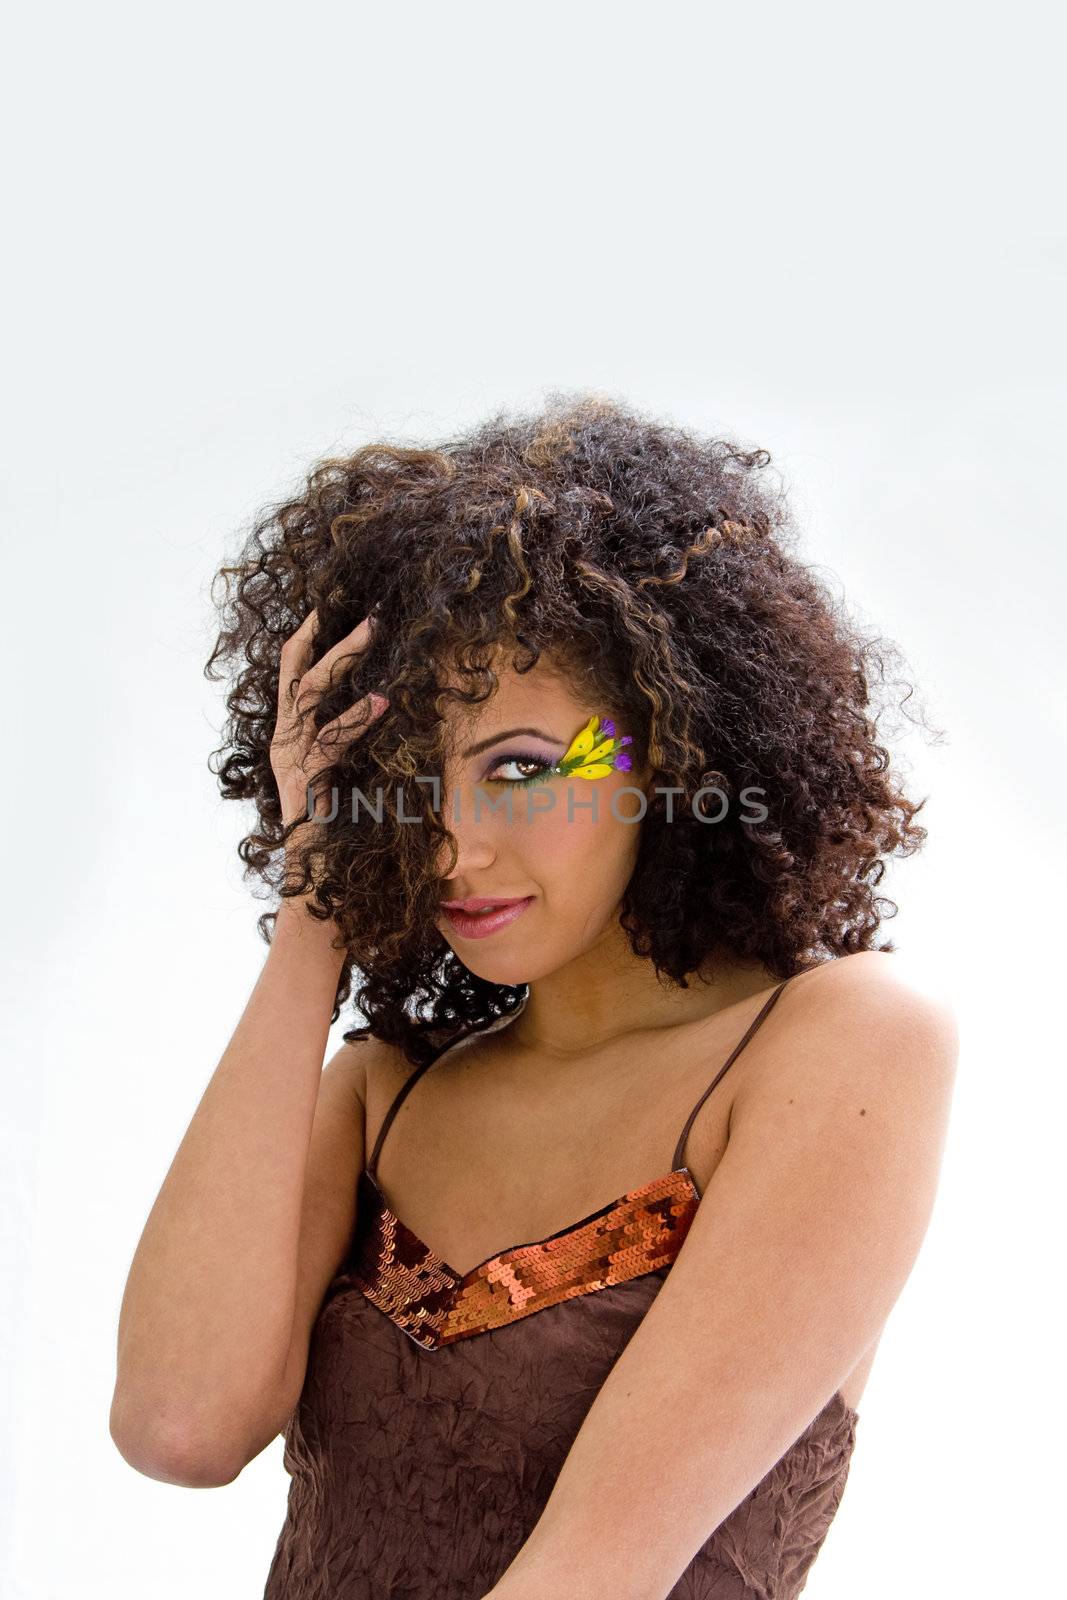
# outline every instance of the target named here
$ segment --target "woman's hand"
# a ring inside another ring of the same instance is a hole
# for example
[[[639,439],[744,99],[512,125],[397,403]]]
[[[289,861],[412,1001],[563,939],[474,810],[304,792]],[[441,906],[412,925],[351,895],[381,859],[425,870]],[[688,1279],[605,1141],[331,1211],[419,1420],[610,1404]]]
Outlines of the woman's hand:
[[[307,788],[316,775],[335,760],[345,745],[361,735],[389,704],[386,698],[372,693],[356,701],[354,705],[315,733],[313,711],[323,691],[329,686],[332,671],[339,660],[367,649],[375,619],[371,613],[327,652],[317,664],[311,664],[319,616],[314,608],[281,648],[276,726],[270,749],[270,762],[278,785],[283,821],[286,826],[307,813]],[[314,814],[320,814],[328,807],[324,797],[317,796]]]

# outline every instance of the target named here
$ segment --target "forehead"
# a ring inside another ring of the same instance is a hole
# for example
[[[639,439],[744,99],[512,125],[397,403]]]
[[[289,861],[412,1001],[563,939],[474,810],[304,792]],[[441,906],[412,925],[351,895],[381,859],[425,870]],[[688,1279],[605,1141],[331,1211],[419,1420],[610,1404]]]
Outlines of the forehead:
[[[519,674],[511,664],[511,657],[498,651],[492,663],[499,680],[497,688],[489,698],[474,707],[445,700],[441,708],[451,740],[485,738],[495,730],[524,725],[541,727],[568,741],[595,709],[588,706],[579,688],[568,681],[566,670],[561,663],[544,656],[528,671]],[[454,687],[470,688],[474,680],[447,672],[442,681]]]

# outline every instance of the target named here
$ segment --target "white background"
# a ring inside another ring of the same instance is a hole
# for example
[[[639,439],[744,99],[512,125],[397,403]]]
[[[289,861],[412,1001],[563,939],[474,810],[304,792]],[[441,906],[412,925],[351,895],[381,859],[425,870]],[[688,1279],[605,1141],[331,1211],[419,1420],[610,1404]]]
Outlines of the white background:
[[[24,6],[6,27],[3,467],[6,693],[4,1212],[3,1587],[12,1600],[259,1600],[285,1507],[280,1439],[223,1490],[187,1491],[137,1475],[108,1437],[118,1303],[144,1217],[266,955],[234,850],[244,820],[221,802],[206,763],[220,721],[220,691],[200,674],[213,637],[207,583],[257,508],[294,487],[315,458],[376,437],[435,439],[502,405],[534,405],[551,387],[601,389],[672,420],[767,446],[789,485],[809,556],[844,590],[860,618],[898,642],[943,744],[906,732],[895,748],[926,806],[929,846],[886,879],[901,915],[886,927],[918,977],[956,1004],[963,1046],[941,1194],[922,1254],[889,1323],[865,1394],[847,1493],[805,1591],[814,1600],[1046,1594],[1059,1569],[1062,1329],[1049,1298],[1059,1265],[1063,1120],[1062,578],[1063,276],[1061,62],[1051,7],[540,5],[467,4],[374,11],[330,5]]]

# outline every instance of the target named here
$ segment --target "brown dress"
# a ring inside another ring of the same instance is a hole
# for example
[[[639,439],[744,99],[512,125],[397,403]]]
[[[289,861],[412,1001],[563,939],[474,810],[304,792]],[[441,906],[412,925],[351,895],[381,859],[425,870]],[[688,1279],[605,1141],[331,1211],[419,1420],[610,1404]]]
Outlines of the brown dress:
[[[267,1579],[263,1600],[481,1600],[504,1573],[537,1522],[574,1438],[605,1379],[659,1291],[692,1223],[701,1196],[682,1156],[696,1113],[778,999],[786,983],[779,985],[690,1113],[678,1141],[671,1170],[544,1240],[512,1246],[462,1275],[432,1251],[391,1211],[374,1175],[382,1142],[400,1104],[427,1066],[409,1076],[390,1106],[359,1184],[356,1227],[348,1253],[324,1298],[311,1338],[304,1388],[285,1430],[284,1464],[291,1477],[287,1513]],[[764,1478],[710,1535],[670,1591],[668,1600],[793,1600],[800,1592],[843,1494],[858,1417],[838,1392]]]

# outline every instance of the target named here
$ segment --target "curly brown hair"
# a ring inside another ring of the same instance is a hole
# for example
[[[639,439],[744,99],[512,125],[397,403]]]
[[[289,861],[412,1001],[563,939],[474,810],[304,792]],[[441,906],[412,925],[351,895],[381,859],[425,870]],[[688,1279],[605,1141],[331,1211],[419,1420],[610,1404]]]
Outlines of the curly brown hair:
[[[634,952],[679,986],[721,957],[758,961],[782,979],[817,961],[872,948],[881,921],[898,907],[875,893],[889,855],[912,855],[927,838],[881,744],[874,692],[896,647],[862,634],[816,574],[789,551],[798,536],[782,490],[769,480],[770,454],[650,418],[608,396],[554,392],[535,415],[500,411],[469,432],[433,446],[375,442],[314,465],[297,495],[260,513],[235,563],[222,568],[221,629],[204,674],[219,679],[219,662],[233,668],[222,746],[211,754],[224,798],[254,801],[259,821],[238,847],[246,869],[285,895],[310,893],[311,914],[334,917],[347,951],[332,1021],[352,993],[369,1026],[344,1034],[395,1042],[415,1065],[431,1057],[446,1036],[486,1025],[520,1006],[527,987],[491,984],[466,969],[437,928],[441,839],[454,842],[424,787],[422,826],[405,826],[390,806],[374,828],[341,813],[323,829],[317,865],[298,849],[296,875],[268,753],[276,719],[280,649],[312,607],[317,609],[316,661],[373,609],[379,621],[368,650],[347,660],[312,713],[319,729],[373,687],[388,696],[389,709],[320,776],[323,789],[411,797],[413,774],[441,771],[446,702],[477,706],[494,692],[499,650],[522,673],[544,656],[632,735],[634,761],[651,769],[654,783],[620,917]],[[687,802],[711,782],[729,797],[725,816],[712,827]],[[768,819],[752,822],[732,801],[749,787],[764,791]],[[269,941],[275,910],[258,919]]]

